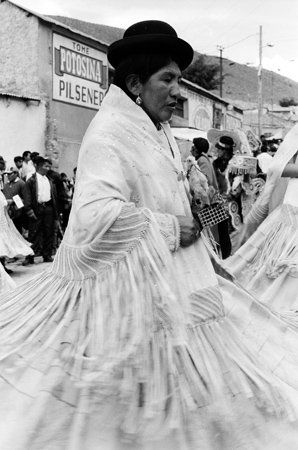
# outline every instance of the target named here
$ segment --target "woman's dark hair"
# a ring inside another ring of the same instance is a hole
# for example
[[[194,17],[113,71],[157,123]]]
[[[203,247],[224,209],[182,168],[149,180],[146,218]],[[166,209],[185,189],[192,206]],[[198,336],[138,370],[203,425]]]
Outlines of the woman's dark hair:
[[[127,59],[123,60],[115,70],[113,78],[113,83],[120,88],[134,101],[135,97],[128,89],[126,83],[126,79],[129,75],[134,74],[138,75],[141,83],[145,83],[151,76],[162,68],[170,63],[172,59],[169,55],[161,54],[136,54],[128,57]]]
[[[197,154],[201,155],[203,153],[207,153],[209,149],[209,143],[207,139],[200,137],[198,138],[194,138],[193,140],[193,144],[197,153]]]

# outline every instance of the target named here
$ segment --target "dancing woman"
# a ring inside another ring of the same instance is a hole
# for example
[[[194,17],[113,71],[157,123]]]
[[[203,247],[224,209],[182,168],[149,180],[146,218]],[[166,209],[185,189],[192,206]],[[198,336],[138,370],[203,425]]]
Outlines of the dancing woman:
[[[275,310],[284,311],[292,309],[297,310],[298,306],[298,177],[298,160],[297,156],[298,144],[298,124],[287,135],[273,159],[267,177],[267,181],[263,192],[246,218],[244,228],[241,239],[246,242],[240,247],[236,253],[225,262],[227,267],[235,276],[242,286],[254,294],[260,300]]]
[[[297,334],[294,320],[283,321],[229,281],[216,277],[197,224],[193,220],[179,152],[167,122],[171,117],[178,99],[181,72],[192,60],[193,52],[190,46],[179,38],[171,25],[158,21],[146,21],[130,26],[121,39],[110,46],[108,57],[115,70],[114,81],[84,138],[79,157],[76,187],[69,223],[53,264],[46,272],[2,297],[0,307],[0,449],[67,449],[109,450],[175,449],[296,448],[298,437],[297,425],[298,389]]]
[[[5,270],[7,270],[5,266],[5,258],[15,258],[13,257],[32,255],[33,252],[29,244],[18,231],[8,214],[7,207],[8,203],[2,191],[0,191],[0,259]],[[10,283],[10,284],[6,286],[10,286],[14,285],[14,283]]]

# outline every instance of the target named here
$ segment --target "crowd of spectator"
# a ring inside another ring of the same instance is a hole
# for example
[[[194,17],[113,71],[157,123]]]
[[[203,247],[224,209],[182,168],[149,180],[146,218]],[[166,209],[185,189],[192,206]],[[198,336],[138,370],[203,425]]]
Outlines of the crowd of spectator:
[[[259,148],[254,153],[254,155],[257,159],[258,163],[257,167],[258,171],[258,173],[263,173],[261,174],[267,175],[268,170],[272,161],[272,158],[275,154],[280,144],[281,140],[277,140],[273,139],[272,140],[266,139],[265,135],[261,135],[260,138],[261,144]]]
[[[33,264],[35,256],[41,256],[44,262],[52,262],[52,257],[59,245],[67,225],[71,207],[75,183],[76,167],[73,171],[73,177],[69,178],[65,173],[59,173],[53,169],[52,161],[36,152],[25,151],[22,155],[14,157],[14,166],[8,168],[4,158],[0,156],[0,188],[7,201],[7,207],[9,216],[19,233],[28,240],[35,254],[26,256],[23,265]]]

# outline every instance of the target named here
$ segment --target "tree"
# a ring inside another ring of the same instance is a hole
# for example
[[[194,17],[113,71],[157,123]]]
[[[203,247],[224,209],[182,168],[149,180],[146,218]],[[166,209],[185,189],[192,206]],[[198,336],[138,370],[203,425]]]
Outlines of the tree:
[[[289,98],[286,97],[282,98],[279,102],[280,106],[284,107],[293,106],[297,106],[298,104],[293,97]]]
[[[188,80],[195,83],[204,88],[208,90],[212,90],[216,89],[219,85],[220,80],[219,79],[219,65],[215,64],[207,64],[205,55],[199,55],[197,59],[183,72],[183,77]]]

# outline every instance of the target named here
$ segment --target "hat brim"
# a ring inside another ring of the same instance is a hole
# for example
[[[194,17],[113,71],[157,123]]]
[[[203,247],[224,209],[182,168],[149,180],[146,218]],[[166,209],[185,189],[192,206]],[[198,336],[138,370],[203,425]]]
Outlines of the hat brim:
[[[154,53],[163,54],[168,54],[171,58],[177,62],[181,70],[184,70],[192,62],[193,56],[193,49],[187,42],[177,37],[163,34],[156,34],[152,35],[138,35],[126,37],[111,44],[108,50],[108,59],[111,65],[116,68],[122,61],[131,55],[138,54]]]
[[[210,142],[215,146],[218,142],[221,136],[227,136],[233,139],[235,146],[234,144],[233,150],[235,151],[240,150],[241,144],[241,142],[237,133],[229,130],[227,130],[210,129],[207,133],[207,137],[209,141]]]

